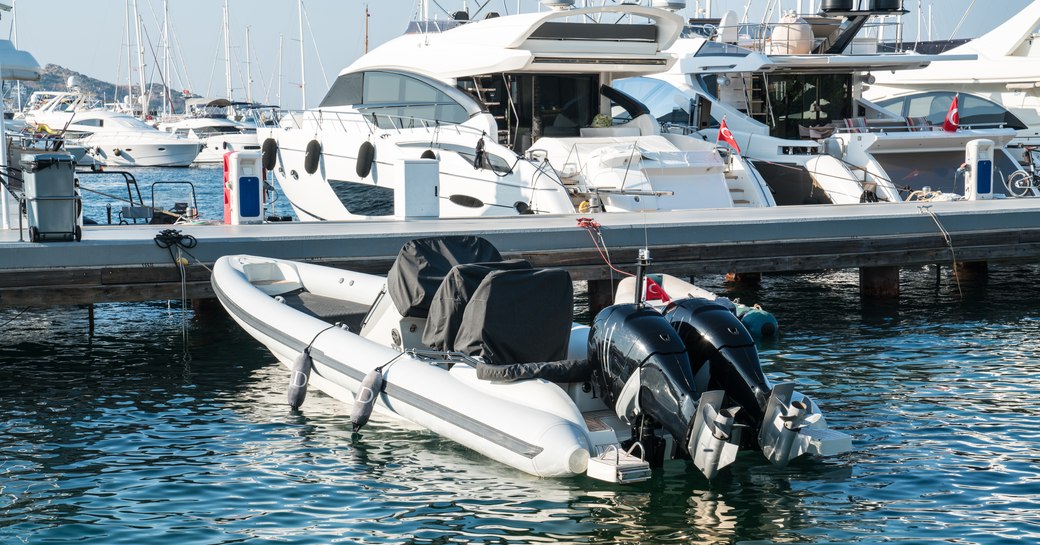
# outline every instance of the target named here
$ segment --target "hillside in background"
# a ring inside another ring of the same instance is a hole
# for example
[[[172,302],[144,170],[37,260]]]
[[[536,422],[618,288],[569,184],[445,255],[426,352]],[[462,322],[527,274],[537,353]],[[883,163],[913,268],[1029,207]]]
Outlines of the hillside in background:
[[[120,100],[128,94],[126,84],[117,85],[97,79],[91,77],[55,64],[48,64],[43,69],[43,74],[41,80],[36,82],[21,82],[23,99],[21,104],[25,104],[33,91],[66,91],[69,78],[73,77],[81,92],[94,97],[104,102],[109,103]],[[150,88],[152,97],[149,106],[150,110],[157,111],[161,109],[163,88],[161,84],[152,84]],[[178,92],[173,92],[172,96],[175,112],[183,112],[184,106],[183,96]],[[11,91],[6,96],[14,96]],[[8,87],[13,84],[7,83]],[[16,104],[16,100],[11,101]]]

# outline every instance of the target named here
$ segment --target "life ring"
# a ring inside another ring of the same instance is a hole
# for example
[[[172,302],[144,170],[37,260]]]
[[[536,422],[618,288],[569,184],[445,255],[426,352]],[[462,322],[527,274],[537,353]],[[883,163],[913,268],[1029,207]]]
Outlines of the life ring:
[[[374,162],[375,146],[370,142],[366,141],[360,145],[358,153],[356,167],[356,174],[361,178],[366,178],[370,173]]]
[[[321,145],[317,140],[311,140],[308,144],[305,152],[304,169],[308,174],[313,174],[317,172],[322,150]]]
[[[278,149],[277,142],[272,138],[268,138],[263,141],[261,154],[262,160],[262,166],[264,170],[274,170],[277,160],[277,153]]]

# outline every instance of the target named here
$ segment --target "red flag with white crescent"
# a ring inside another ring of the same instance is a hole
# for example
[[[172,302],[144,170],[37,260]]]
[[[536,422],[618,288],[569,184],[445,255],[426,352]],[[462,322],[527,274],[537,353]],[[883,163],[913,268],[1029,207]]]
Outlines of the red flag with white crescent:
[[[727,126],[725,118],[723,118],[720,124],[718,135],[717,142],[721,141],[725,142],[736,151],[738,155],[741,153],[740,149],[731,131]]]
[[[955,95],[943,123],[943,130],[949,132],[956,132],[959,127],[958,95]]]

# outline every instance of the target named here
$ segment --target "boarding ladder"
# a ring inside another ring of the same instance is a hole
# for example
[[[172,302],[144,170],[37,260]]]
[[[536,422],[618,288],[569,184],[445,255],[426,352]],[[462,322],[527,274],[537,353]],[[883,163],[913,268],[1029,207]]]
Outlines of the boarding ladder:
[[[513,148],[513,138],[516,131],[515,119],[510,110],[508,87],[502,74],[483,74],[458,79],[458,87],[476,97],[496,121],[498,127],[497,142]]]

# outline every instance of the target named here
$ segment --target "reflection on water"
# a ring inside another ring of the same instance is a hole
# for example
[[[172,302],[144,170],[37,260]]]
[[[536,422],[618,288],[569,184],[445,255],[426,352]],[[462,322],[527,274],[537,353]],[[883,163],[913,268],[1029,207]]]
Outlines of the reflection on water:
[[[621,487],[586,479],[537,479],[492,462],[435,435],[375,419],[358,438],[350,433],[349,407],[313,392],[298,414],[285,407],[286,373],[265,350],[222,315],[189,316],[188,357],[183,356],[180,303],[97,305],[94,336],[90,335],[85,307],[42,310],[0,309],[0,361],[6,378],[0,391],[0,543],[87,542],[114,543],[236,543],[280,540],[296,543],[836,543],[894,541],[994,544],[1040,540],[1040,459],[1036,421],[1040,413],[1040,320],[1034,307],[1036,267],[993,267],[987,284],[967,283],[959,291],[948,274],[930,268],[903,272],[903,295],[897,304],[882,306],[860,302],[855,271],[766,277],[758,288],[732,288],[715,276],[697,279],[704,287],[762,305],[779,316],[783,336],[760,347],[768,376],[775,382],[793,380],[823,406],[832,426],[853,433],[856,450],[835,460],[799,460],[785,469],[766,466],[757,455],[746,455],[711,484],[685,466],[671,466],[646,483]]]

